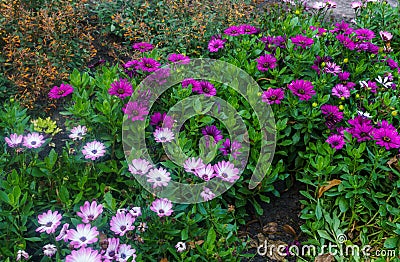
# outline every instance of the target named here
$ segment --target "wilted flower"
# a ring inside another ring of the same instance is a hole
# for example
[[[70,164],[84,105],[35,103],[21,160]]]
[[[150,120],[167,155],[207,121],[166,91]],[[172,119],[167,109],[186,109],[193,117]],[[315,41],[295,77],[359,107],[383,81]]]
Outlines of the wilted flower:
[[[38,215],[38,223],[43,225],[36,229],[36,232],[41,232],[39,233],[45,232],[48,234],[54,233],[56,229],[61,223],[62,222],[60,222],[62,218],[61,214],[58,214],[58,211],[52,212],[51,210],[47,210],[49,211],[43,213],[40,215]]]
[[[205,201],[209,201],[215,198],[215,194],[208,188],[207,187],[203,187],[203,191],[200,194],[200,195],[204,200]]]
[[[138,226],[137,227],[138,231],[143,232],[141,233],[145,232],[148,227],[146,223],[144,222],[140,222]]]
[[[28,260],[29,259],[29,255],[26,251],[22,250],[18,250],[17,254],[16,261],[20,261],[23,257],[24,260]]]
[[[68,237],[67,233],[69,226],[69,224],[67,223],[65,223],[62,228],[59,234],[56,238],[56,241],[64,240],[66,242],[68,241]]]
[[[88,159],[95,160],[100,157],[104,156],[106,151],[103,143],[97,141],[93,141],[86,144],[83,149],[82,152],[85,156],[85,159]]]

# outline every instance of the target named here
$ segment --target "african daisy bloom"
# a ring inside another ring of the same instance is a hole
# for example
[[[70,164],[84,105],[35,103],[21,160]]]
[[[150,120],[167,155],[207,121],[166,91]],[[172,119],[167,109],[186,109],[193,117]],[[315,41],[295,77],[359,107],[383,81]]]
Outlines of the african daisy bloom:
[[[124,64],[123,65],[124,71],[131,79],[136,73],[137,75],[137,70],[140,68],[138,67],[139,61],[137,60],[132,60],[130,61],[129,61]]]
[[[121,99],[123,99],[126,97],[130,97],[133,93],[133,88],[129,81],[127,79],[121,78],[119,80],[114,82],[111,84],[111,88],[107,91],[110,95],[114,95]]]
[[[153,188],[159,187],[168,186],[169,181],[171,180],[170,173],[165,169],[161,167],[159,169],[153,168],[155,169],[150,170],[146,177],[148,177],[147,182],[152,183],[153,183]]]
[[[340,98],[349,98],[350,96],[350,92],[347,87],[341,84],[337,84],[332,90],[332,95],[337,97]]]
[[[100,204],[99,206],[96,201],[92,201],[92,203],[89,203],[89,201],[86,201],[83,206],[80,207],[80,212],[77,212],[77,215],[82,218],[82,222],[85,223],[90,223],[90,222],[95,220],[103,211],[103,206]]]
[[[331,145],[332,148],[338,149],[342,149],[345,144],[345,142],[343,137],[344,136],[335,134],[330,136],[329,136],[326,142]]]
[[[351,3],[351,7],[354,9],[357,9],[363,6],[363,3],[359,1],[356,1]]]
[[[133,101],[129,101],[122,109],[123,113],[133,122],[138,121],[143,121],[145,116],[149,113],[147,107],[136,101],[132,102]]]
[[[340,73],[341,73],[342,69],[337,64],[333,62],[326,62],[325,66],[323,70],[325,73],[329,73],[335,75],[335,76]]]
[[[316,95],[316,93],[312,84],[312,83],[306,80],[294,80],[288,85],[288,89],[291,90],[294,95],[298,96],[300,100],[310,100],[315,93]]]
[[[187,78],[182,81],[182,88],[188,88],[190,86],[195,89],[198,88],[200,88],[200,84],[199,81],[196,80],[192,78]]]
[[[233,183],[241,176],[237,175],[239,174],[239,170],[236,168],[235,168],[233,164],[228,161],[222,161],[213,166],[216,173],[216,176],[224,181],[231,182],[229,183]]]
[[[92,141],[94,142],[88,142],[84,147],[82,151],[82,152],[85,156],[85,159],[90,159],[94,161],[95,160],[105,155],[106,149],[105,151],[105,147],[103,143],[96,141]]]
[[[266,54],[256,59],[257,63],[257,69],[260,71],[265,72],[276,67],[277,66],[276,61],[277,63],[277,59],[272,55],[270,54]]]
[[[126,213],[120,212],[122,213],[118,213],[114,216],[112,218],[110,222],[110,230],[112,231],[116,234],[122,236],[129,231],[134,230],[136,226],[133,226],[134,221],[135,223],[135,219],[130,213]]]
[[[223,139],[223,137],[220,130],[219,131],[215,125],[211,125],[213,126],[206,126],[206,127],[201,130],[203,131],[201,131],[204,136],[208,136],[206,138],[207,144],[209,140],[208,137],[209,136],[210,136],[214,139],[214,143],[218,143],[219,141]]]
[[[70,94],[74,91],[74,88],[70,85],[66,84],[62,84],[58,87],[59,86],[54,86],[49,92],[48,94],[49,98],[54,99],[58,99],[66,96]]]
[[[374,130],[373,135],[372,135],[377,145],[384,147],[388,150],[396,148],[400,148],[400,137],[397,131],[391,128],[383,127]]]
[[[215,198],[215,194],[208,188],[207,187],[203,187],[203,191],[200,194],[200,195],[204,200],[205,201],[209,201]]]
[[[68,222],[67,224],[66,222],[62,227],[62,228],[59,234],[56,238],[56,241],[65,240],[63,241],[68,242],[68,237],[67,233],[69,226]]]
[[[181,64],[186,64],[190,63],[190,58],[188,56],[181,54],[177,54],[173,53],[168,56],[168,60],[171,62]]]
[[[241,28],[237,26],[231,26],[229,27],[224,30],[224,34],[231,36],[238,36],[242,34],[243,32],[242,33],[242,28]]]
[[[314,42],[314,40],[305,36],[301,35],[297,35],[297,36],[290,38],[293,44],[299,47],[304,48],[310,47]]]
[[[145,72],[153,72],[157,71],[161,64],[152,58],[148,58],[144,57],[139,61],[138,66],[139,69]]]
[[[83,126],[79,125],[75,127],[70,131],[72,133],[68,136],[73,140],[78,140],[76,139],[82,140],[85,135],[86,135],[87,131],[87,130],[86,126]]]
[[[284,98],[284,93],[283,89],[279,88],[273,89],[275,88],[270,88],[266,91],[264,91],[261,97],[263,102],[265,102],[269,104],[280,104],[282,99]]]
[[[216,38],[218,39],[213,39],[209,41],[208,48],[209,51],[212,52],[218,52],[219,50],[224,48],[225,41],[221,39],[220,39]]]
[[[343,118],[343,112],[341,112],[337,106],[331,105],[326,105],[328,104],[321,106],[321,111],[324,116],[325,120],[326,118],[326,123],[325,123],[329,129],[333,129],[337,123],[339,123]]]
[[[381,39],[385,42],[390,42],[393,37],[393,36],[390,32],[384,31],[380,31],[379,33],[381,37]]]
[[[24,260],[28,260],[29,259],[29,255],[26,251],[22,250],[18,250],[17,254],[16,261],[20,261],[23,257]]]
[[[18,135],[14,133],[15,134],[11,134],[10,137],[5,137],[5,141],[9,147],[13,148],[18,146],[18,145],[22,143],[23,137],[23,135]]]
[[[171,142],[174,138],[174,133],[170,130],[172,129],[166,128],[159,128],[154,131],[153,134],[156,142],[160,143],[164,143]]]
[[[197,169],[196,168],[195,175],[197,176],[205,181],[209,181],[211,179],[216,176],[213,166],[210,164],[209,164]]]
[[[356,124],[352,127],[351,128],[347,128],[347,131],[352,134],[353,137],[357,138],[357,141],[360,142],[371,140],[371,136],[375,129],[373,126],[368,123],[364,123],[360,124]],[[351,120],[347,121],[350,123]]]
[[[175,246],[176,249],[178,253],[180,253],[186,250],[186,244],[183,242],[178,242]]]
[[[134,174],[135,175],[143,175],[147,173],[152,167],[152,165],[147,160],[143,159],[133,159],[129,165],[128,166],[130,173]]]
[[[70,244],[76,248],[86,247],[89,244],[95,243],[98,239],[96,238],[99,234],[96,227],[91,227],[91,225],[89,224],[78,224],[76,228],[76,229],[77,230],[73,229],[68,230],[67,235],[68,240],[70,240]]]
[[[162,199],[157,199],[154,201],[153,201],[151,206],[150,209],[156,213],[160,217],[166,216],[170,216],[173,212],[172,207],[173,206],[171,201],[166,198],[160,198]]]
[[[146,52],[150,51],[154,49],[154,46],[152,44],[145,42],[138,42],[140,43],[136,43],[132,45],[132,47],[133,49],[143,53]]]
[[[236,157],[242,153],[239,151],[242,147],[241,143],[237,142],[239,141],[233,141],[231,144],[231,140],[227,138],[222,145],[222,147],[218,149],[222,152],[222,154],[225,156],[231,154],[231,155],[234,159],[238,158]]]
[[[136,258],[136,253],[135,255],[136,250],[131,248],[131,246],[126,244],[123,244],[118,247],[117,257],[116,255],[116,261],[123,262],[129,261],[127,260],[131,258],[133,259],[131,260],[129,260],[134,262]]]
[[[319,10],[325,8],[327,6],[326,3],[322,2],[315,2],[312,6],[312,8]]]
[[[57,251],[57,249],[55,245],[51,244],[46,244],[48,245],[43,246],[43,252],[45,256],[52,257]]]
[[[356,34],[356,38],[363,41],[367,41],[372,40],[375,36],[374,32],[373,31],[366,28],[359,28],[361,29],[357,29],[353,32]]]
[[[381,128],[389,129],[390,130],[397,131],[396,127],[395,127],[387,121],[386,120],[382,120],[380,123],[379,121],[377,125]]]
[[[215,96],[217,92],[214,86],[214,85],[207,81],[199,81],[198,84],[198,86],[192,88],[192,91],[198,93],[198,94],[202,94],[207,97]]]
[[[116,259],[117,255],[118,248],[120,243],[119,240],[119,238],[109,238],[107,239],[108,243],[108,246],[102,258],[106,260],[112,261],[112,260]]]
[[[349,79],[350,75],[350,73],[345,71],[343,72],[338,73],[338,76],[339,80],[343,81],[347,81]]]
[[[142,215],[141,208],[142,207],[132,207],[129,211],[130,214],[135,218],[136,218]]]
[[[244,34],[257,34],[259,31],[260,30],[255,27],[251,25],[245,24],[239,26],[239,30]]]
[[[169,128],[171,129],[174,123],[174,121],[172,117],[167,115],[166,113],[155,112],[150,118],[150,125],[154,126],[157,128],[164,127]]]
[[[138,231],[143,233],[144,232],[145,232],[148,227],[146,223],[144,222],[140,222],[138,226],[137,225],[137,229]]]
[[[377,82],[382,85],[386,88],[391,88],[391,85],[392,87],[393,82],[389,81],[389,77],[385,77],[383,78],[380,76],[379,76],[374,80]]]
[[[23,137],[23,146],[27,147],[28,148],[38,148],[43,145],[44,141],[45,143],[43,135],[38,134],[40,133],[33,132]]]
[[[377,84],[375,82],[371,81],[365,82],[367,81],[359,81],[359,83],[361,87],[371,91],[372,93],[376,93],[378,88]]]
[[[100,262],[102,261],[102,257],[97,250],[93,250],[92,248],[82,248],[78,250],[72,250],[71,254],[66,257],[65,262]]]
[[[36,232],[40,232],[41,233],[45,232],[48,234],[54,233],[57,227],[61,224],[60,222],[62,218],[61,214],[58,214],[58,211],[52,212],[51,210],[47,210],[49,211],[43,213],[40,215],[38,215],[38,223],[43,225],[36,229]]]
[[[347,36],[342,34],[338,34],[336,37],[336,39],[348,49],[350,50],[354,50],[356,46],[356,44]]]
[[[205,166],[202,159],[200,158],[190,157],[192,158],[188,158],[184,163],[184,168],[186,172],[191,173],[195,173],[197,169],[199,169]]]

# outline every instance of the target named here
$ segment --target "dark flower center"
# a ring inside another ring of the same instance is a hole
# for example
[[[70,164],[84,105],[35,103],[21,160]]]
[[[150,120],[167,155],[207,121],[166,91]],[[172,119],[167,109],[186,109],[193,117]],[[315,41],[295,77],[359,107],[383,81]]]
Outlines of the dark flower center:
[[[46,225],[46,227],[51,227],[53,223],[52,222],[48,222]]]
[[[125,231],[126,230],[126,226],[121,226],[120,229],[121,231]]]
[[[62,95],[66,92],[63,90],[59,90],[58,93],[58,95]]]
[[[148,68],[152,68],[153,67],[150,63],[146,63],[145,66]]]
[[[305,93],[304,89],[299,89],[298,92],[300,94],[305,94]]]
[[[36,141],[32,141],[31,144],[32,145],[36,145],[37,142]]]
[[[120,88],[117,90],[117,93],[122,94],[124,94],[124,89]]]
[[[87,240],[86,237],[82,236],[79,240],[82,242],[85,242]]]
[[[88,220],[93,220],[94,219],[94,215],[88,215],[87,219],[88,217]]]
[[[139,169],[140,170],[135,171],[140,174],[144,172],[143,171]]]
[[[110,257],[114,257],[115,255],[115,251],[110,251],[109,254]]]
[[[225,172],[221,174],[222,177],[227,178],[228,177],[227,172],[226,174]]]
[[[165,213],[166,212],[162,209],[160,209],[159,212],[161,214]]]
[[[91,151],[93,154],[97,154],[97,150],[93,150]]]
[[[137,110],[133,110],[131,114],[133,115],[131,116],[138,116],[139,114],[139,112]]]
[[[390,142],[392,140],[388,137],[386,136],[382,138],[384,139],[383,140],[386,142]]]
[[[203,89],[202,87],[204,93],[209,93],[209,91],[210,91],[208,87],[204,86],[203,85]]]
[[[161,141],[165,141],[167,139],[165,137],[161,137],[160,139]]]
[[[339,142],[338,141],[334,141],[332,144],[335,146],[338,146],[339,144]]]
[[[208,178],[208,175],[204,175],[202,176],[203,180],[208,180],[209,176]]]
[[[126,254],[123,253],[119,256],[123,259],[127,258],[126,257]]]
[[[157,176],[156,181],[161,181],[162,180],[159,176],[158,178]]]
[[[363,132],[359,135],[362,137],[364,137],[368,136],[367,133]]]
[[[272,95],[270,98],[270,100],[276,100],[277,98],[277,96],[276,95]]]
[[[267,62],[266,61],[263,65],[264,68],[268,68],[269,67],[269,63]]]

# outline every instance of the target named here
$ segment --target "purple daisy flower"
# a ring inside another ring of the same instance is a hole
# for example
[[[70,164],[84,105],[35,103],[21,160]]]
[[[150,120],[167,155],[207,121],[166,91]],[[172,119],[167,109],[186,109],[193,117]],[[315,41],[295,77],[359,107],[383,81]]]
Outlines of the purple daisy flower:
[[[257,69],[260,71],[265,72],[276,67],[277,65],[277,60],[273,55],[269,54],[264,54],[266,55],[261,56],[256,60],[257,62]]]
[[[157,128],[161,128],[162,126],[171,129],[174,123],[174,121],[172,117],[166,115],[168,114],[164,113],[156,112],[150,117],[150,125],[151,125]]]
[[[18,145],[22,143],[23,137],[23,135],[18,135],[14,133],[15,134],[11,134],[10,137],[5,137],[5,141],[9,147],[13,148],[18,146]]]
[[[98,262],[102,261],[102,255],[98,253],[98,251],[91,248],[81,248],[81,249],[72,251],[71,254],[66,257],[65,262],[83,262],[81,261],[90,262]]]
[[[38,148],[43,145],[43,144],[45,141],[43,135],[38,134],[40,133],[33,132],[23,137],[23,146],[24,146],[28,148]]]
[[[344,139],[342,135],[332,134],[334,135],[329,136],[326,142],[332,146],[330,147],[337,149],[337,150],[342,149],[345,144],[345,143]]]
[[[214,86],[214,85],[207,81],[199,81],[198,84],[198,86],[192,88],[192,91],[198,93],[198,94],[202,94],[207,97],[215,96],[217,92],[215,87]]]
[[[189,64],[190,62],[190,58],[182,54],[177,54],[173,53],[168,56],[168,59],[170,62],[182,64]]]
[[[240,27],[236,26],[231,26],[229,27],[224,30],[224,34],[231,36],[238,36],[242,34],[244,32],[242,32]]]
[[[170,128],[157,128],[156,131],[153,132],[154,137],[156,142],[161,143],[166,143],[171,142],[174,138],[174,134],[171,130]]]
[[[284,93],[283,89],[279,88],[275,89],[271,88],[266,91],[264,91],[261,97],[263,102],[265,102],[269,104],[280,104],[282,99],[284,98]]]
[[[142,215],[141,208],[142,207],[132,207],[129,211],[129,212],[135,219],[140,216]]]
[[[131,248],[131,246],[126,244],[121,244],[118,249],[116,261],[123,262],[125,262],[129,260],[134,262],[136,258],[136,253],[135,255],[136,250]],[[132,258],[132,260],[129,259]]]
[[[209,201],[215,198],[215,194],[208,188],[207,187],[203,187],[203,191],[200,194],[200,195],[204,200],[205,201]]]
[[[238,155],[242,154],[241,153],[239,150],[243,147],[242,146],[238,141],[234,141],[231,143],[230,139],[227,138],[222,145],[222,147],[218,149],[222,152],[222,154],[225,156],[231,154],[234,159],[236,159]]]
[[[137,121],[143,121],[149,112],[148,113],[147,107],[143,106],[142,104],[135,101],[134,102],[130,101],[122,108],[123,113],[126,114],[129,119],[131,119],[132,122]]]
[[[133,60],[129,61],[124,64],[123,63],[124,72],[131,78],[135,75],[137,74],[137,70],[139,70],[139,61],[137,60]]]
[[[86,144],[83,149],[82,152],[85,156],[85,159],[90,159],[94,161],[95,160],[105,155],[106,149],[105,151],[105,147],[103,143],[97,141],[93,141]]]
[[[259,31],[260,30],[255,27],[251,25],[245,24],[242,25],[240,25],[239,28],[240,32],[242,32],[244,34],[257,34]]]
[[[45,232],[48,234],[54,233],[57,228],[61,223],[62,222],[60,222],[62,218],[61,214],[58,214],[58,211],[53,212],[50,210],[48,210],[47,213],[45,212],[40,215],[38,215],[38,223],[42,225],[36,229],[36,232],[40,232],[41,233]]]
[[[203,166],[203,167],[196,169],[194,174],[198,177],[205,181],[208,181],[216,176],[215,171],[212,165],[210,164],[206,165]]]
[[[381,122],[378,122],[378,126],[381,128],[387,129],[395,131],[397,131],[396,128],[397,127],[395,127],[386,120],[382,120]]]
[[[341,33],[346,35],[350,35],[353,31],[353,30],[349,25],[349,24],[342,20],[342,22],[340,23],[336,23],[334,29],[333,29],[329,32],[336,33]]]
[[[137,175],[143,175],[147,173],[152,167],[152,165],[147,160],[143,159],[133,159],[131,162],[131,164],[128,164],[128,168],[130,172],[131,173]]]
[[[156,59],[150,58],[145,57],[141,59],[138,64],[138,68],[143,71],[148,72],[154,72],[158,70],[161,65],[160,63],[155,60]]]
[[[191,84],[192,88],[193,89],[198,89],[200,88],[200,84],[199,81],[196,80],[192,78],[187,78],[182,81],[182,88],[188,88]]]
[[[314,61],[312,67],[311,65],[311,69],[315,70],[319,75],[324,66],[325,66],[327,62],[331,61],[331,58],[326,56],[322,57],[321,57],[317,55],[315,60]]]
[[[203,131],[201,131],[204,136],[206,136],[206,140],[208,145],[209,140],[208,136],[210,136],[214,139],[214,143],[218,143],[219,141],[223,139],[223,137],[220,130],[219,131],[215,125],[211,125],[213,126],[206,126],[206,127],[201,130]]]
[[[327,73],[328,73],[332,74],[336,76],[337,74],[341,73],[342,70],[341,67],[336,64],[337,63],[331,62],[326,62],[326,64],[324,68],[324,72]]]
[[[191,173],[195,174],[197,169],[199,169],[205,166],[202,159],[201,158],[197,158],[191,157],[192,158],[188,158],[184,163],[184,167],[185,171]]]
[[[161,167],[157,169],[155,168],[150,170],[146,176],[148,177],[147,182],[154,184],[152,186],[153,188],[167,186],[171,179],[170,173],[165,169]]]
[[[18,250],[17,253],[16,261],[20,261],[23,257],[24,260],[28,260],[29,259],[29,255],[26,251],[22,250]]]
[[[97,227],[93,227],[92,228],[90,224],[78,224],[75,231],[75,229],[68,230],[67,237],[71,242],[70,243],[74,248],[78,248],[85,247],[90,244],[97,242],[97,237],[99,234],[98,230],[97,232]]]
[[[75,141],[76,139],[82,140],[85,135],[86,135],[87,131],[87,130],[86,126],[83,126],[79,125],[71,129],[69,137],[70,138]]]
[[[357,141],[360,142],[371,140],[371,136],[374,131],[375,128],[367,122],[363,122],[365,123],[357,124],[356,124],[352,127],[347,129],[347,130],[353,137],[357,138]],[[347,121],[350,123],[351,120]]]
[[[348,49],[350,50],[354,50],[356,47],[356,45],[348,36],[340,34],[336,36],[336,39]]]
[[[153,211],[160,217],[166,216],[170,216],[173,212],[172,206],[173,208],[172,202],[166,198],[160,198],[162,199],[158,199],[152,202],[152,204],[150,208]]]
[[[337,84],[332,90],[332,95],[333,95],[339,98],[349,98],[350,96],[350,92],[347,87],[341,84]]]
[[[146,52],[150,51],[154,49],[154,46],[152,44],[145,42],[138,42],[140,43],[136,43],[132,45],[132,47],[133,49],[143,53]]]
[[[373,31],[366,28],[362,28],[354,30],[355,35],[356,33],[356,38],[362,41],[367,41],[372,40],[375,36],[374,32]]]
[[[293,44],[299,47],[304,48],[310,47],[314,42],[315,41],[311,38],[301,35],[297,35],[297,36],[290,38]]]
[[[70,94],[73,93],[74,89],[71,85],[66,84],[62,84],[58,87],[59,86],[54,86],[50,91],[48,95],[50,99],[58,99],[64,97],[65,97]]]
[[[337,106],[331,105],[325,105],[321,106],[321,111],[324,116],[326,123],[325,123],[329,129],[334,129],[334,128],[343,118],[343,112],[341,112]]]
[[[367,52],[375,54],[378,54],[379,52],[379,46],[372,44],[374,43],[368,42],[367,41],[368,49],[367,47]]]
[[[349,79],[350,75],[350,73],[345,71],[345,72],[338,73],[338,76],[339,80],[343,81],[347,81]]]
[[[399,67],[398,63],[394,60],[390,58],[388,58],[387,57],[386,62],[388,65],[392,70],[395,69],[399,68]]]
[[[222,180],[225,181],[232,183],[233,183],[238,179],[240,178],[239,173],[239,169],[235,168],[233,164],[228,161],[222,161],[213,166],[216,173],[216,176]]]
[[[221,39],[212,39],[211,41],[210,39],[208,46],[208,50],[211,52],[218,52],[219,50],[224,48],[225,41]]]
[[[373,137],[376,141],[376,144],[386,148],[386,150],[388,150],[396,148],[400,148],[400,137],[398,133],[395,129],[387,127],[382,127],[378,129],[376,129],[373,133]]]
[[[361,87],[365,89],[369,90],[373,93],[376,93],[378,88],[378,87],[377,83],[369,80],[368,82],[364,81],[361,81],[359,82]]]
[[[315,93],[316,93],[312,84],[312,83],[306,80],[294,80],[288,85],[288,89],[291,90],[294,95],[298,96],[300,100],[310,100]]]
[[[68,242],[68,238],[67,231],[68,233],[69,224],[67,223],[65,223],[62,228],[59,234],[56,238],[56,241],[65,240],[63,241]]]
[[[127,79],[120,78],[119,81],[116,81],[111,84],[111,88],[107,91],[110,95],[114,95],[121,99],[123,99],[132,95],[133,91],[133,87],[132,86]]]
[[[108,238],[107,240],[108,244],[107,248],[102,258],[106,260],[107,261],[111,261],[116,259],[118,249],[120,242],[119,243],[119,238]]]
[[[135,229],[135,226],[131,225],[135,222],[135,218],[129,213],[121,212],[113,216],[110,222],[110,230],[114,232],[115,234],[120,236],[124,236],[127,232]]]
[[[92,201],[92,203],[89,203],[89,201],[85,201],[84,205],[80,207],[80,212],[77,212],[77,215],[82,218],[82,222],[85,223],[90,223],[90,222],[95,220],[103,211],[103,206],[100,204],[99,206],[96,201]]]

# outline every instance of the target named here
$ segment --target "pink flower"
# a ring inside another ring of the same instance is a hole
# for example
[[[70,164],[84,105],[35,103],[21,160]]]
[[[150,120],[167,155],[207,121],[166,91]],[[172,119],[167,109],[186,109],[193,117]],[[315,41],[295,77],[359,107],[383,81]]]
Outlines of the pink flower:
[[[337,84],[332,90],[332,95],[336,96],[336,97],[340,98],[344,97],[345,98],[349,98],[350,96],[350,92],[347,87],[341,84]]]
[[[165,198],[160,198],[162,199],[158,199],[152,202],[152,204],[150,208],[153,211],[160,217],[166,216],[170,216],[173,212],[172,207],[172,202],[169,200]]]
[[[121,244],[118,249],[116,261],[123,262],[125,262],[132,257],[132,261],[134,262],[136,258],[136,253],[135,255],[136,250],[131,248],[131,246],[126,244]]]
[[[168,186],[169,181],[171,180],[170,173],[165,169],[161,167],[159,169],[153,168],[155,169],[150,170],[146,177],[148,177],[147,182],[152,183],[153,183],[153,188],[159,187]]]
[[[108,238],[108,246],[104,254],[103,255],[103,259],[108,260],[106,261],[111,261],[117,258],[117,252],[119,247],[120,241],[119,243],[119,238]]]
[[[312,84],[312,83],[306,80],[294,80],[288,85],[288,89],[291,90],[294,95],[298,96],[300,100],[310,100],[316,93]]]
[[[81,261],[88,262],[101,262],[102,257],[101,254],[99,254],[97,250],[93,250],[92,248],[81,248],[81,249],[72,251],[71,254],[66,257],[65,262],[83,262]]]
[[[141,159],[133,159],[131,163],[133,163],[128,165],[129,171],[133,174],[139,175],[143,175],[147,173],[152,167],[152,166],[147,160]]]
[[[13,148],[18,146],[18,145],[22,143],[23,137],[22,135],[18,135],[14,133],[15,134],[11,134],[10,137],[5,137],[5,141],[9,147]]]
[[[114,216],[112,218],[110,222],[110,230],[112,231],[116,234],[122,236],[127,232],[135,229],[135,226],[131,225],[135,222],[135,218],[129,213],[120,212],[122,213],[118,213]]]
[[[43,252],[45,256],[52,257],[57,251],[57,249],[55,245],[51,244],[46,244],[48,245],[43,246]]]
[[[93,141],[86,144],[83,149],[82,152],[85,156],[85,159],[88,159],[95,160],[100,157],[104,156],[105,152],[105,147],[103,143],[97,141]]]
[[[103,211],[103,206],[100,204],[99,206],[96,201],[92,201],[91,205],[89,202],[90,201],[86,201],[83,206],[80,207],[81,212],[77,212],[77,215],[82,218],[82,222],[85,223],[89,223],[97,218]]]
[[[284,91],[280,88],[275,88],[277,89],[271,88],[270,88],[266,91],[264,91],[261,97],[263,102],[265,102],[269,104],[280,104],[282,99],[284,98]]]
[[[188,158],[184,163],[184,167],[185,171],[191,173],[195,173],[197,169],[204,167],[204,164],[202,159],[200,158],[190,157],[192,158]]]
[[[215,198],[215,194],[208,188],[207,187],[203,187],[203,191],[200,194],[200,195],[204,200],[205,201],[209,201]]]
[[[136,43],[132,45],[132,47],[133,49],[143,53],[146,52],[150,51],[154,49],[154,46],[152,44],[145,42],[138,42],[140,43]]]
[[[62,228],[59,234],[56,238],[56,241],[65,240],[63,241],[68,242],[68,237],[67,233],[69,226],[69,224],[67,223],[65,223]]]
[[[214,164],[214,169],[216,173],[216,176],[224,181],[231,182],[229,183],[234,183],[236,180],[240,178],[238,169],[234,167],[234,165],[228,161],[221,161],[223,162],[218,162],[215,166]]]
[[[119,81],[116,81],[111,84],[111,88],[107,91],[110,95],[114,95],[121,99],[123,99],[132,95],[133,93],[133,88],[132,86],[127,79],[120,78]]]
[[[97,232],[97,227],[93,227],[92,228],[90,224],[78,224],[76,228],[76,229],[77,230],[73,229],[68,230],[67,234],[67,238],[72,241],[69,243],[76,248],[86,247],[89,244],[95,243],[98,239],[96,238],[99,234],[98,230]]]
[[[166,128],[158,128],[154,133],[153,131],[154,138],[155,136],[155,141],[159,143],[164,143],[171,142],[174,138],[174,133],[170,130],[172,129]]]
[[[58,210],[53,213],[51,210],[48,210],[46,214],[46,212],[40,215],[38,215],[38,223],[43,225],[36,229],[36,232],[41,232],[39,233],[45,232],[48,234],[54,233],[57,227],[61,224],[60,222],[62,218],[61,214],[58,214]]]
[[[210,164],[207,165],[202,167],[198,169],[196,169],[195,174],[197,176],[205,181],[208,181],[216,176],[214,170],[213,166]]]
[[[50,90],[49,95],[48,93],[49,98],[54,99],[58,99],[66,96],[70,94],[74,91],[74,89],[71,85],[65,84],[61,84],[60,87],[56,86],[55,86]]]
[[[39,135],[41,134],[34,132],[29,134],[24,137],[23,146],[27,147],[28,148],[38,148],[43,145],[43,144],[45,141],[43,135]]]
[[[86,135],[87,131],[87,130],[86,126],[82,126],[80,125],[76,127],[75,127],[71,130],[71,134],[69,136],[72,140],[76,140],[77,139],[82,140],[85,135]]]
[[[18,250],[17,254],[16,261],[20,261],[23,257],[24,260],[28,260],[29,259],[29,255],[26,251],[22,250]]]

